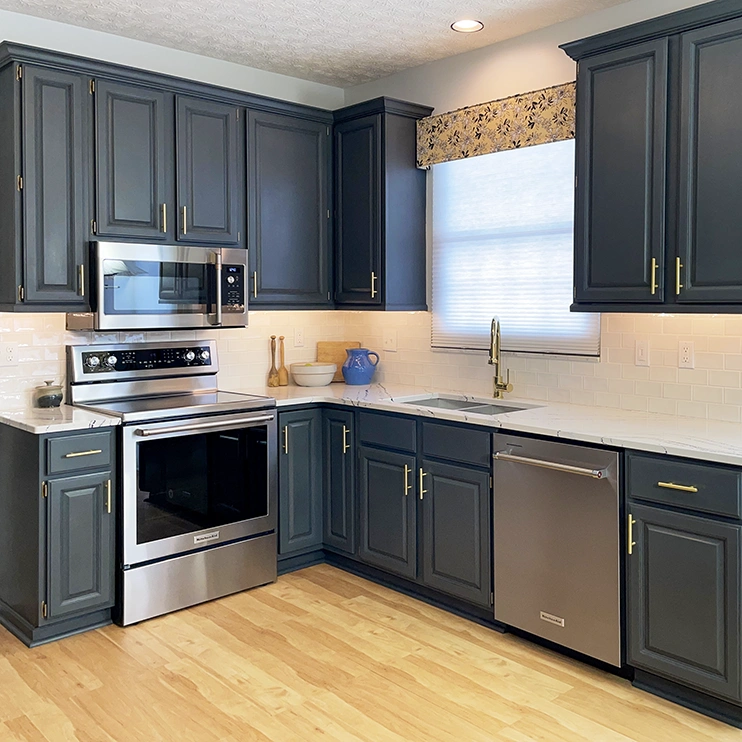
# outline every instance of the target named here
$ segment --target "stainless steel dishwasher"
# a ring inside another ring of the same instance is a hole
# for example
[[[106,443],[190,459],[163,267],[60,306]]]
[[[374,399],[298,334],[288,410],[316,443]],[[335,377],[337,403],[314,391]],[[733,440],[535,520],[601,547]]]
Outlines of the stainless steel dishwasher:
[[[611,451],[499,433],[494,435],[494,609],[496,620],[616,666],[621,666],[619,519],[618,453]]]

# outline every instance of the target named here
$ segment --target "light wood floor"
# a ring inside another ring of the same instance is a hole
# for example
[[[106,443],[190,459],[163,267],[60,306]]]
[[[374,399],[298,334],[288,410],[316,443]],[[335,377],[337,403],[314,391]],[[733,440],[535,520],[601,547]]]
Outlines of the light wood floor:
[[[384,742],[481,742],[494,740],[580,742],[742,742],[742,732],[636,690],[625,681],[507,635],[500,634],[324,565],[279,578],[278,583],[124,629],[112,626],[29,651],[0,628],[0,740],[67,742],[137,741],[222,742],[318,740]]]

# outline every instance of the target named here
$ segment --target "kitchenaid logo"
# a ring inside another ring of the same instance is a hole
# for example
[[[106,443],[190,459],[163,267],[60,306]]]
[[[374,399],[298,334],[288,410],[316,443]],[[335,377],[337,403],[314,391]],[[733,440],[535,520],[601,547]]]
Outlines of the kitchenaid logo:
[[[557,616],[543,612],[540,612],[540,619],[552,624],[563,628],[565,625],[565,620]]]
[[[201,544],[216,540],[218,540],[220,536],[220,531],[215,531],[210,533],[194,536],[194,544]]]

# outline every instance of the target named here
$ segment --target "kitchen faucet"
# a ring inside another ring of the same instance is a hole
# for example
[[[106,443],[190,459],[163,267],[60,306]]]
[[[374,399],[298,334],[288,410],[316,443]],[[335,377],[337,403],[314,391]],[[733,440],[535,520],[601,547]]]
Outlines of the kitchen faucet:
[[[509,380],[509,368],[504,381],[501,375],[501,335],[499,318],[494,316],[491,323],[489,356],[488,363],[494,367],[493,392],[494,399],[503,399],[503,392],[512,392],[513,386]]]

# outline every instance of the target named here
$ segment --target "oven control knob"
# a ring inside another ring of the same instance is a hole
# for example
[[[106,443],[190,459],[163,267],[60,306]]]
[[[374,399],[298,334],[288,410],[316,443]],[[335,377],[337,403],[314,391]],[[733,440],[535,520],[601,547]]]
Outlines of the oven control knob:
[[[231,275],[229,275],[226,280],[229,285],[234,284],[236,280],[235,276]]]
[[[191,350],[187,350],[183,355],[184,360],[189,363],[195,360],[196,356],[195,352]]]
[[[111,368],[115,367],[118,361],[118,358],[114,355],[109,355],[106,359],[106,365]]]
[[[93,355],[91,355],[86,358],[85,365],[90,369],[96,369],[100,364],[100,357]]]
[[[199,353],[199,356],[200,360],[204,361],[204,362],[209,360],[210,356],[210,353],[206,348]]]

